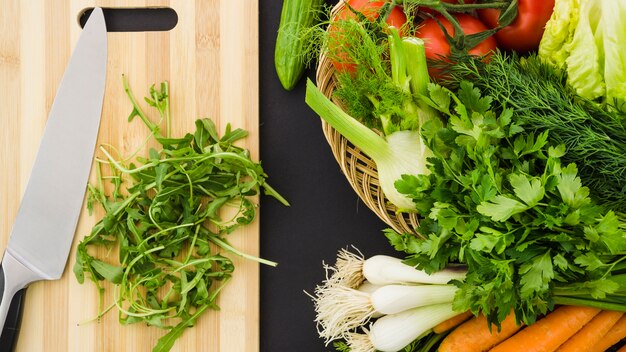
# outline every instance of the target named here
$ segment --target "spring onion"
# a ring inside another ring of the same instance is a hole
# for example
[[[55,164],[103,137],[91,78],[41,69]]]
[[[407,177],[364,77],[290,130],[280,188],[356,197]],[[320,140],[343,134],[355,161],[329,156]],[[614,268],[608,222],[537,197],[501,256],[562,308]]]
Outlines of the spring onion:
[[[404,263],[401,259],[393,257],[381,255],[376,255],[363,261],[363,267],[362,272],[363,276],[373,284],[382,285],[408,283],[445,284],[453,280],[463,280],[466,273],[465,268],[461,266],[455,267],[450,267],[440,271],[429,274]]]
[[[371,294],[383,286],[377,285],[375,285],[366,280],[358,287],[359,291]],[[379,312],[375,312],[372,314],[372,318],[378,318],[380,317],[384,314]]]
[[[326,280],[315,289],[315,295],[310,295],[314,303],[318,333],[327,343],[341,338],[348,339],[350,335],[374,319],[407,311],[419,307],[431,306],[444,303],[451,305],[458,290],[456,286],[446,283],[456,280],[462,280],[465,274],[464,270],[458,269],[443,270],[429,275],[403,263],[398,259],[386,256],[378,255],[365,260],[361,254],[356,254],[343,249],[339,252],[336,264],[332,267],[326,266]]]
[[[323,285],[316,288],[316,295],[313,299],[317,315],[316,320],[320,336],[328,341],[347,336],[345,334],[368,323],[371,319],[390,314],[395,314],[415,308],[444,303],[451,304],[458,289],[452,285],[427,285],[389,285],[381,286],[373,292],[369,293],[362,290],[343,286]]]
[[[358,287],[358,290],[362,292],[368,293],[370,294],[374,292],[378,289],[382,287],[383,286],[373,284],[370,282],[366,280]]]
[[[339,251],[336,264],[333,269],[334,273],[331,277],[334,283],[342,283],[349,287],[356,288],[366,280],[375,285],[406,284],[445,284],[449,283],[453,280],[457,280],[461,281],[465,278],[466,270],[464,266],[451,266],[442,270],[429,274],[412,266],[405,264],[401,259],[383,255],[376,255],[366,259],[359,253],[353,253],[345,249]]]
[[[436,304],[452,302],[458,289],[453,285],[385,285],[380,288],[370,295],[371,305],[375,311],[384,314],[395,314],[413,308]]]
[[[384,316],[374,322],[365,334],[353,333],[348,335],[347,340],[352,352],[373,352],[377,351],[386,352],[392,352],[399,351],[416,339],[429,333],[434,326],[459,314],[459,313],[453,310],[451,303],[444,303],[415,308],[399,313]]]

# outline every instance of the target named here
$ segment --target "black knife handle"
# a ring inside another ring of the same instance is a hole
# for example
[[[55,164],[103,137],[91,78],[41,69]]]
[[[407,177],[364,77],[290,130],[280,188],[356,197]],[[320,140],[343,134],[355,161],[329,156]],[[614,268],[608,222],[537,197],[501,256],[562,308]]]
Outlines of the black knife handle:
[[[0,327],[2,331],[0,334],[0,352],[13,352],[17,341],[21,319],[25,289],[30,283],[42,279],[42,276],[32,271],[13,256],[11,252],[7,250],[5,252],[0,265]]]
[[[9,309],[2,332],[0,335],[0,352],[13,352],[17,343],[22,315],[23,307],[23,301],[25,294],[26,288],[23,288],[15,293],[11,300]],[[0,264],[0,296],[4,290],[4,273]],[[3,298],[5,297],[0,297],[0,302]]]

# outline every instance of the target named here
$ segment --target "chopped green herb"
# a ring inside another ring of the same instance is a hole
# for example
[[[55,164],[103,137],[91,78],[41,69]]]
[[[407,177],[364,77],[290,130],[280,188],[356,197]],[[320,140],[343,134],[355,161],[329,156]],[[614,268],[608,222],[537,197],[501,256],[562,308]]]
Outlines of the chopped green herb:
[[[246,136],[247,132],[227,126],[221,138],[214,123],[208,119],[197,119],[195,132],[176,139],[169,136],[169,95],[167,81],[158,90],[153,86],[145,101],[159,112],[159,123],[152,122],[141,109],[124,78],[125,89],[133,105],[129,121],[138,116],[149,129],[153,138],[161,145],[160,149],[150,149],[148,157],[137,156],[135,161],[113,156],[116,152],[113,147],[99,148],[107,158],[97,160],[97,184],[88,186],[88,207],[91,212],[96,204],[104,208],[105,214],[78,246],[74,272],[78,281],[83,284],[85,275],[95,283],[100,295],[99,318],[114,307],[118,310],[120,323],[129,324],[141,322],[169,330],[159,341],[152,351],[168,351],[186,328],[193,326],[198,316],[208,309],[219,309],[216,302],[219,293],[230,279],[235,269],[232,260],[217,251],[221,250],[269,265],[276,263],[242,253],[228,243],[227,236],[240,226],[251,223],[255,219],[256,205],[248,198],[257,194],[261,189],[284,204],[289,205],[266,181],[267,176],[260,164],[250,160],[249,151],[233,144]],[[114,304],[106,309],[102,307],[104,291],[101,280],[115,283]],[[97,258],[95,248],[105,247],[117,255]],[[164,119],[166,127],[164,136],[159,126]],[[105,187],[113,188],[110,195],[105,195]]]

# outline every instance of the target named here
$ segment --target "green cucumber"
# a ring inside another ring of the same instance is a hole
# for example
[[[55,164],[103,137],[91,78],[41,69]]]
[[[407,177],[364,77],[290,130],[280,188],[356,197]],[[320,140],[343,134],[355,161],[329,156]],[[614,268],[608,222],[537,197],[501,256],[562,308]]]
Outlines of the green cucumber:
[[[303,44],[301,37],[303,29],[311,27],[315,24],[317,11],[324,1],[322,0],[284,0],[283,4],[275,49],[275,68],[279,79],[283,87],[288,91],[294,88],[303,74],[305,69],[305,65],[303,51]]]

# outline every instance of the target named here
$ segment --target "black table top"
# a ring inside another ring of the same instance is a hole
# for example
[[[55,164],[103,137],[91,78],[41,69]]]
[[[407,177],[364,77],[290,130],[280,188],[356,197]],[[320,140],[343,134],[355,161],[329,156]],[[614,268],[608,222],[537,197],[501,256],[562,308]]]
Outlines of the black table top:
[[[269,175],[268,182],[290,201],[292,207],[285,207],[269,197],[262,197],[260,214],[261,228],[261,256],[279,263],[277,268],[261,267],[261,319],[260,323],[261,351],[300,351],[333,351],[332,346],[325,347],[317,332],[314,322],[315,315],[312,301],[303,291],[313,292],[315,286],[325,278],[322,261],[334,265],[337,250],[354,245],[367,256],[380,253],[393,253],[382,232],[387,226],[368,209],[353,191],[334,158],[322,132],[320,119],[305,103],[305,81],[304,77],[293,91],[287,92],[281,86],[274,69],[274,46],[283,1],[260,1],[260,148],[262,164]],[[307,75],[314,80],[314,70],[308,70]]]

